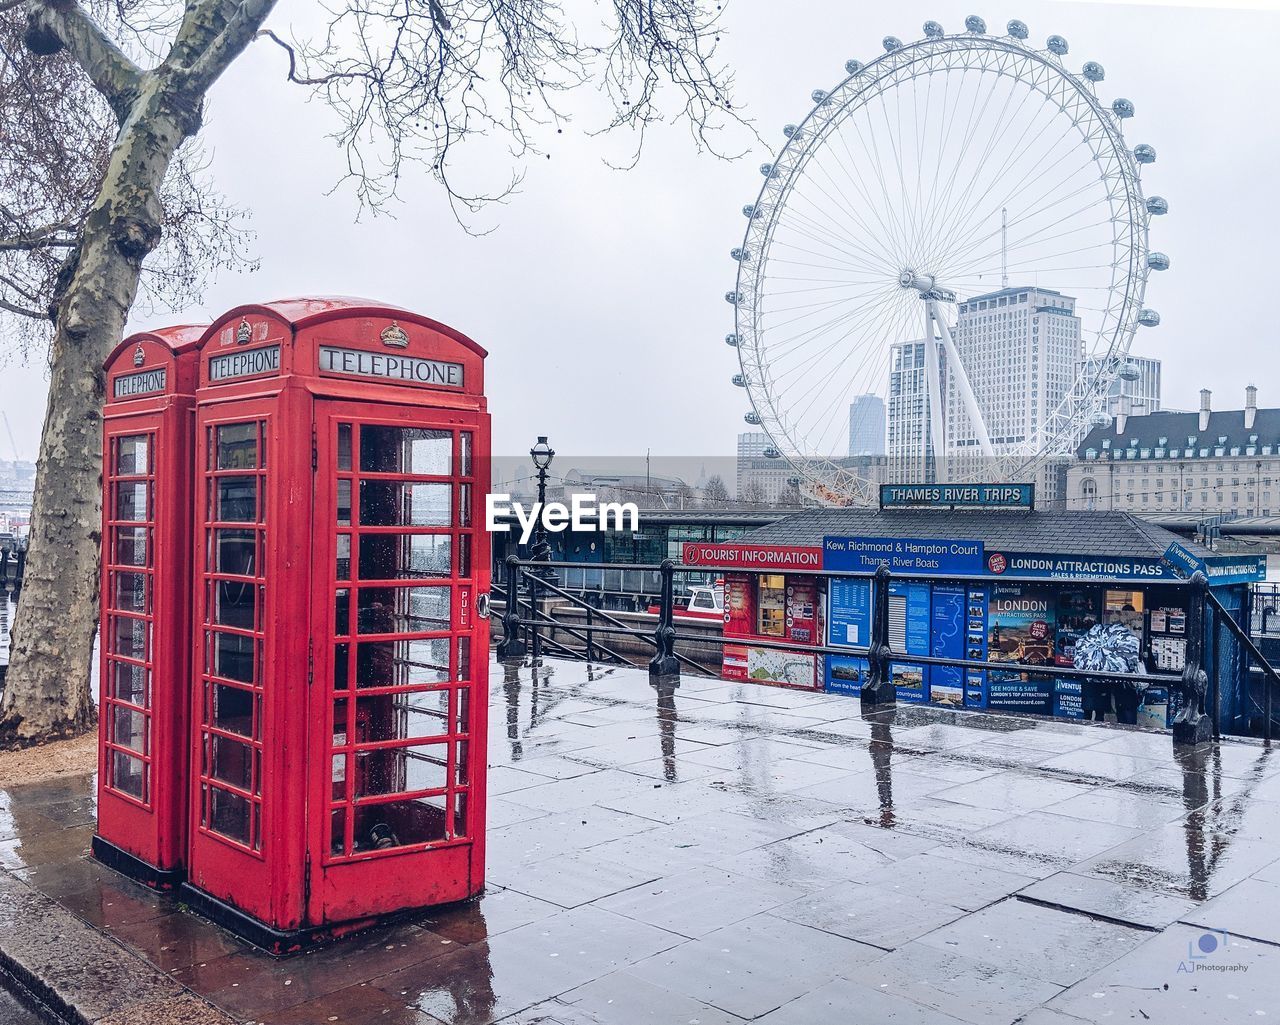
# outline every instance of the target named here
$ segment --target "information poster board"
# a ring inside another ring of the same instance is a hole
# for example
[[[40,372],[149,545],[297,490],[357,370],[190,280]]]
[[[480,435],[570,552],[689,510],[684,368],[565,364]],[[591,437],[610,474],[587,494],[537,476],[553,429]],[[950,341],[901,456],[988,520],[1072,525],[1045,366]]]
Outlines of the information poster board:
[[[929,655],[931,646],[931,617],[930,584],[922,582],[891,581],[889,599],[889,632],[891,649],[912,654]],[[928,667],[910,663],[890,662],[890,678],[896,688],[897,700],[905,702],[923,702],[928,700]]]
[[[965,656],[971,660],[982,661],[987,659],[987,625],[988,591],[984,585],[969,585],[967,592],[966,619],[967,627]],[[986,708],[988,703],[987,674],[984,670],[967,670],[965,680],[965,706],[973,708]]]
[[[833,646],[867,647],[870,643],[872,582],[864,578],[832,578],[829,583],[828,622],[828,642]],[[828,691],[858,696],[869,673],[869,663],[866,658],[855,656],[829,656],[825,660],[824,688]]]
[[[988,653],[990,661],[1014,663],[1030,667],[1052,663],[1055,643],[1056,590],[1035,585],[1000,584],[993,587],[988,607]],[[1049,715],[1053,709],[1054,687],[1050,678],[1022,670],[1009,672],[991,671],[988,687],[988,707],[999,710]]]
[[[958,585],[935,584],[932,588],[931,641],[931,655],[938,657],[961,659],[965,657],[966,621],[966,588]],[[959,707],[963,704],[964,686],[964,670],[958,667],[932,665],[929,669],[929,699],[931,703]]]

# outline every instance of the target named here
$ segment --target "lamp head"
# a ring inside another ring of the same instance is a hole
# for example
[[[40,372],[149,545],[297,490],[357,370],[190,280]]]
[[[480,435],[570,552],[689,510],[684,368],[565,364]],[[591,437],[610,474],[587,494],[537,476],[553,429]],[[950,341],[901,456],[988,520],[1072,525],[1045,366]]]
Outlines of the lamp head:
[[[530,454],[536,468],[540,470],[545,470],[551,465],[555,452],[549,445],[546,436],[539,436],[536,445],[530,450]]]

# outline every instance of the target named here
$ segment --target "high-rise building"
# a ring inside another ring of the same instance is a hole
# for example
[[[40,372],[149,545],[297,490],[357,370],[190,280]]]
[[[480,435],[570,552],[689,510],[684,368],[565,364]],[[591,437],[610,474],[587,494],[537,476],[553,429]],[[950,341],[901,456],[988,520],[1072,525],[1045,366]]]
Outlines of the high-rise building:
[[[886,413],[884,400],[879,395],[865,394],[855,397],[849,409],[849,443],[848,456],[853,457],[867,455],[885,455]]]
[[[1023,286],[1006,288],[960,302],[954,334],[955,347],[983,416],[995,456],[1008,455],[1036,439],[1070,392],[1083,354],[1079,316],[1075,316],[1076,299],[1049,288]],[[946,389],[946,437],[947,475],[952,479],[990,479],[991,469],[983,465],[978,435],[953,380]],[[1037,500],[1049,504],[1060,500],[1060,474],[1046,472],[1038,482]]]
[[[1158,359],[1129,355],[1110,385],[1106,399],[1105,412],[1114,417],[1119,415],[1138,416],[1161,411],[1161,361]],[[1090,381],[1098,372],[1104,361],[1099,358],[1085,358],[1079,363],[1077,377],[1082,382]]]
[[[936,463],[932,441],[931,412],[928,395],[925,363],[926,341],[919,340],[891,344],[887,418],[887,474],[889,483],[912,483],[936,480]],[[940,345],[938,355],[944,395],[946,388],[946,363]]]

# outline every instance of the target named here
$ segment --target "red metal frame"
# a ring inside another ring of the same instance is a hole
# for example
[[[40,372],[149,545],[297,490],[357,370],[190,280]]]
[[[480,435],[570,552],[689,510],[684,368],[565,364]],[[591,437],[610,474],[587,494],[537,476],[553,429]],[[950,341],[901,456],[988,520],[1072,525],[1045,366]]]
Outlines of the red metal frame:
[[[282,951],[357,927],[383,914],[470,897],[483,887],[488,629],[474,607],[489,585],[489,553],[482,512],[489,479],[489,420],[483,395],[483,350],[459,333],[413,313],[354,300],[301,300],[235,309],[213,324],[202,341],[197,405],[196,560],[190,895],[200,907],[270,949]]]
[[[188,717],[189,650],[187,628],[190,588],[190,512],[191,422],[194,408],[195,346],[205,328],[184,326],[129,336],[112,352],[105,364],[107,398],[104,411],[98,827],[93,840],[94,856],[154,886],[168,889],[181,880],[186,853],[186,736]]]

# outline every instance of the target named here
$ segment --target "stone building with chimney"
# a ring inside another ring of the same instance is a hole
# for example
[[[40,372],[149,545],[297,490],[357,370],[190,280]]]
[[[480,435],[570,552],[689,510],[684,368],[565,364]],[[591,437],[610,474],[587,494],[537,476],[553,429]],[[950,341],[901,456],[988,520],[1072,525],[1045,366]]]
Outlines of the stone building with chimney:
[[[1280,408],[1257,408],[1257,388],[1250,384],[1245,390],[1245,403],[1242,409],[1213,410],[1210,390],[1202,389],[1199,412],[1162,411],[1140,415],[1114,415],[1108,424],[1094,427],[1079,446],[1067,471],[1066,502],[1067,509],[1117,510],[1138,513],[1178,512],[1248,516],[1280,515]]]

